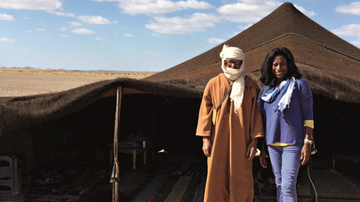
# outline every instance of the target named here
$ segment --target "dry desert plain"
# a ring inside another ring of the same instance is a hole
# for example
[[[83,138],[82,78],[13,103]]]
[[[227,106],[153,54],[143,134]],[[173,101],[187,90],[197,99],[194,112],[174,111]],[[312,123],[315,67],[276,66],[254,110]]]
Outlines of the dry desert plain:
[[[145,74],[139,73],[137,76],[135,73],[129,74],[76,74],[72,73],[59,75],[53,74],[34,73],[12,72],[0,71],[0,97],[24,96],[31,95],[47,93],[58,92],[78,87],[95,82],[105,80],[110,80],[115,79],[121,77],[125,77],[139,79],[143,78],[151,74]]]

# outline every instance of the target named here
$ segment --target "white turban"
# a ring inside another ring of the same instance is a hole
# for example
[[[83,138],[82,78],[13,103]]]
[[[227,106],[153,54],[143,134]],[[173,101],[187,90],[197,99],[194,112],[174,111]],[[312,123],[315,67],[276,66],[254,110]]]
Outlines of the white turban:
[[[245,60],[244,62],[245,57],[243,51],[240,49],[236,47],[227,47],[229,46],[224,44],[222,51],[220,54],[220,56],[222,60],[222,69],[226,77],[233,81],[234,81],[232,89],[230,96],[231,101],[234,101],[234,109],[235,113],[240,107],[242,103],[245,86],[245,82],[244,75],[242,75],[245,70]],[[224,65],[224,61],[228,58],[229,60],[229,58],[238,60],[242,60],[242,63],[239,69],[228,68]]]

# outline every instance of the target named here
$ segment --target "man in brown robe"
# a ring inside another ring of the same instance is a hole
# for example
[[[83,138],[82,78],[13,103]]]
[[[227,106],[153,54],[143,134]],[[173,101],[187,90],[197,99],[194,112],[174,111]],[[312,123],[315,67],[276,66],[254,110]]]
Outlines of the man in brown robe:
[[[222,59],[222,68],[224,72],[213,78],[209,81],[204,91],[202,102],[200,107],[198,123],[196,135],[203,137],[203,149],[204,153],[208,158],[208,169],[204,201],[209,202],[213,201],[218,202],[228,201],[233,202],[237,201],[242,202],[252,202],[254,196],[252,168],[252,160],[256,154],[257,138],[264,137],[263,130],[262,119],[257,107],[257,100],[259,89],[252,79],[243,75],[245,69],[244,64],[244,55],[240,48],[224,46],[220,56]],[[213,109],[218,107],[221,101],[232,84],[232,89],[223,102],[216,115],[215,125],[213,125],[212,120]]]

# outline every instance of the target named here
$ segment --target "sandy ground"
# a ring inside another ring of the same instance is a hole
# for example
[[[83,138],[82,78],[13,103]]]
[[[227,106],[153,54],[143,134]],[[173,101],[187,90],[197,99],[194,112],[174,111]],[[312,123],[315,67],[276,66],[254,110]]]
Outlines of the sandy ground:
[[[57,92],[67,90],[78,87],[95,82],[105,80],[111,80],[117,78],[112,76],[75,76],[53,75],[47,75],[25,74],[16,74],[0,73],[0,97],[19,96],[23,96],[53,92]]]

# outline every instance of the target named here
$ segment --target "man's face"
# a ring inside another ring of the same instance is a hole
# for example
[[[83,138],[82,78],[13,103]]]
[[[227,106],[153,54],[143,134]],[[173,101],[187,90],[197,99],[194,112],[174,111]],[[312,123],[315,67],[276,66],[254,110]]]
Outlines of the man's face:
[[[229,58],[226,58],[224,62],[224,65],[229,68],[238,69],[239,69],[242,63],[242,60],[233,59]]]

